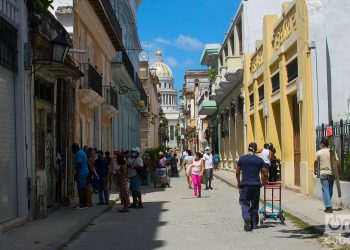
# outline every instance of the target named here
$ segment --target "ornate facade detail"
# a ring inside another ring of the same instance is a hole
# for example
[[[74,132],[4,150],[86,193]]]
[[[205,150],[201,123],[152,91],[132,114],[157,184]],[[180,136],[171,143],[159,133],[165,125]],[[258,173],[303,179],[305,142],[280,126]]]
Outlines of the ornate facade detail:
[[[263,46],[261,46],[255,53],[252,58],[251,61],[250,68],[250,72],[253,74],[262,66],[263,62]]]

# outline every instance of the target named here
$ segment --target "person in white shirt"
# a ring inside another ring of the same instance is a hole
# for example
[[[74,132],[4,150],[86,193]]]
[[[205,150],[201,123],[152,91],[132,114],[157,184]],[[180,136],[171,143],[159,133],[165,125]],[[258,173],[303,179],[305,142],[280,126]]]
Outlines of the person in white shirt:
[[[187,169],[192,162],[193,162],[193,158],[191,150],[187,150],[187,154],[184,158],[182,164],[182,165],[179,170],[179,174],[183,168],[185,168],[185,172],[187,172]],[[188,188],[191,189],[192,189],[192,181],[190,173],[189,175],[185,174],[187,175]]]
[[[210,152],[210,148],[206,146],[205,153],[202,158],[205,163],[205,176],[206,174],[205,182],[206,186],[205,190],[213,189],[211,185],[211,184],[213,177],[213,157],[211,153]]]

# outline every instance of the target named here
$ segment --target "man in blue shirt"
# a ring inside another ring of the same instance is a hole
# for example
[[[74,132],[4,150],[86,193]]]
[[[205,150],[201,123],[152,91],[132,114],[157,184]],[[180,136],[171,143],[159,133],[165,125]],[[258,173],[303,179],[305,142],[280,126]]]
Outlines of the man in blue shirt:
[[[241,206],[242,212],[242,216],[245,223],[244,228],[245,231],[251,231],[258,227],[259,215],[258,217],[259,206],[260,190],[261,186],[266,184],[268,176],[268,171],[263,160],[255,154],[257,150],[257,145],[255,142],[251,142],[248,149],[249,153],[241,157],[238,162],[236,172],[237,183],[240,190],[240,196],[239,201]],[[261,171],[262,181],[261,183],[260,176]],[[242,173],[242,180],[241,177],[241,171]]]
[[[78,192],[79,198],[79,207],[80,209],[87,208],[87,199],[88,195],[87,184],[87,180],[89,173],[88,163],[88,159],[86,154],[81,148],[80,150],[79,144],[75,143],[73,143],[71,147],[72,150],[75,155],[75,179],[77,183]]]

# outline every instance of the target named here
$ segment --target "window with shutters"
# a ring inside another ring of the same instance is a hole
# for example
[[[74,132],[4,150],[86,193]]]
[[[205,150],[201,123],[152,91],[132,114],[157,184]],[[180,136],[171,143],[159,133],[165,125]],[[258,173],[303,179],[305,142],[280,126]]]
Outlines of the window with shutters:
[[[279,73],[276,73],[271,79],[272,89],[272,93],[273,93],[279,90],[280,88],[280,84]]]

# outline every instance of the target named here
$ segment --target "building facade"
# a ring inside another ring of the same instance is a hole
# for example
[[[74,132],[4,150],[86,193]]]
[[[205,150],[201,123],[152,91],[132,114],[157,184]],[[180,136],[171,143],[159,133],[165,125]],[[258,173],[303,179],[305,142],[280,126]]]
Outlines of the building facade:
[[[155,71],[150,70],[149,65],[149,60],[147,54],[140,54],[140,65],[139,74],[142,84],[147,96],[148,104],[146,110],[142,113],[141,118],[140,131],[141,129],[141,149],[144,150],[152,148],[159,148],[159,133],[158,135],[159,127],[159,120],[160,102],[160,98],[157,91],[157,87],[159,84],[159,80],[157,76]]]
[[[174,81],[173,74],[171,69],[168,65],[163,62],[163,56],[161,51],[157,51],[157,60],[150,68],[151,71],[154,70],[156,75],[159,79],[159,83],[157,87],[157,90],[160,96],[161,100],[160,108],[163,110],[164,114],[168,121],[169,140],[165,145],[170,148],[174,148],[178,146],[177,137],[176,139],[175,132],[178,121],[179,114],[178,107],[178,93],[174,86]]]
[[[201,98],[209,94],[209,88],[210,84],[208,74],[208,70],[188,70],[185,72],[184,81],[185,81],[184,86],[182,92],[184,103],[184,114],[186,117],[185,130],[184,134],[187,147],[194,152],[198,151],[202,151],[207,145],[208,147],[208,142],[205,137],[204,133],[208,127],[208,120],[206,119],[206,115],[198,115],[199,106],[201,102]]]

